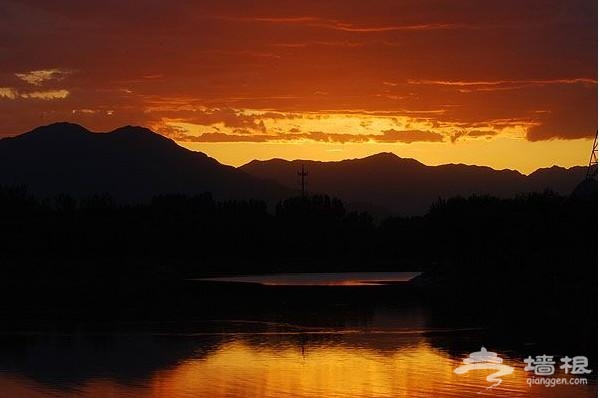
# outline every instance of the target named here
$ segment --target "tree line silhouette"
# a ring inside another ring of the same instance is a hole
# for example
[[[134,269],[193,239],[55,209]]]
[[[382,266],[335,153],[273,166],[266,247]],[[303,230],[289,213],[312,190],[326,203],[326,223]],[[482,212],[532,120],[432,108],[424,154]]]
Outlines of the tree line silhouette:
[[[117,203],[107,194],[78,199],[64,195],[49,199],[34,198],[24,187],[0,187],[0,258],[5,272],[15,275],[54,277],[112,276],[119,274],[194,276],[218,274],[300,271],[397,270],[423,270],[443,273],[476,275],[493,267],[500,273],[515,271],[522,273],[566,267],[572,270],[595,266],[597,237],[596,202],[562,197],[551,192],[522,195],[509,199],[481,196],[439,199],[423,217],[393,217],[377,222],[368,214],[348,211],[340,200],[323,195],[290,198],[279,202],[272,210],[262,201],[215,201],[209,193],[195,196],[177,195],[157,196],[148,204],[124,205]]]
[[[23,187],[0,187],[0,314],[10,319],[114,318],[189,316],[190,311],[202,317],[212,308],[216,317],[223,308],[251,311],[275,300],[306,305],[346,299],[360,306],[370,300],[401,302],[416,294],[433,301],[437,319],[458,319],[460,313],[505,322],[531,323],[539,319],[557,318],[592,319],[596,312],[597,272],[597,201],[563,197],[550,192],[522,195],[507,200],[488,196],[457,197],[437,200],[425,215],[417,217],[392,217],[376,222],[369,214],[348,211],[340,200],[323,195],[289,198],[270,208],[262,201],[214,201],[210,194],[156,196],[149,204],[121,205],[105,194],[79,199],[64,195],[45,199],[36,198]],[[279,290],[276,296],[270,289],[201,284],[188,279],[206,276],[279,272],[333,272],[338,271],[424,271],[406,290],[383,289],[351,292],[316,288],[301,292],[293,289]],[[522,306],[532,303],[535,317]]]

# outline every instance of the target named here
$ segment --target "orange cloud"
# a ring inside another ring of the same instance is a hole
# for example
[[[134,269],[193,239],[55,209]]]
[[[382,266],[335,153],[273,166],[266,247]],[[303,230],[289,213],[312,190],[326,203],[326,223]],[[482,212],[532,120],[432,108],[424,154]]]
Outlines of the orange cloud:
[[[214,18],[234,21],[272,23],[275,24],[298,24],[312,27],[329,29],[347,32],[364,33],[392,32],[401,31],[422,31],[443,30],[473,28],[476,27],[464,24],[446,23],[428,23],[406,24],[382,25],[374,25],[372,26],[360,25],[335,19],[329,19],[309,16],[271,17],[221,17]]]
[[[18,93],[15,89],[7,87],[0,87],[0,98],[15,99],[20,96],[19,95]]]
[[[62,99],[66,98],[70,94],[68,90],[63,89],[59,89],[60,90],[37,91],[26,93],[22,93],[19,95],[23,98],[40,99],[45,100]]]
[[[568,85],[577,84],[593,86],[597,86],[597,79],[582,77],[580,78],[550,79],[548,80],[509,80],[487,81],[450,81],[428,80],[407,80],[410,85],[429,85],[440,86],[457,87],[459,91],[464,93],[482,91],[518,90],[530,86],[559,85]]]
[[[38,86],[49,80],[61,80],[67,75],[71,73],[70,71],[54,68],[55,69],[35,70],[31,71],[22,73],[15,73],[15,76],[24,81],[30,84]]]
[[[14,100],[18,98],[31,99],[40,99],[44,100],[63,99],[70,95],[69,91],[64,89],[52,90],[41,91],[25,92],[21,92],[13,88],[2,87],[0,90],[0,98],[4,98]]]

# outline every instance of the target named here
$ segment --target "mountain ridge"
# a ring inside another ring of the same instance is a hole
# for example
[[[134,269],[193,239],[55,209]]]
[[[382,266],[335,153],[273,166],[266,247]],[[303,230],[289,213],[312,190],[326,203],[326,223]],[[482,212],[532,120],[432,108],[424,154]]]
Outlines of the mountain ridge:
[[[107,193],[124,202],[146,201],[156,195],[177,193],[194,194],[209,192],[217,199],[253,199],[276,200],[289,194],[288,190],[275,183],[261,180],[231,166],[224,165],[203,153],[187,150],[172,140],[143,127],[125,126],[106,133],[92,132],[79,125],[68,123],[56,123],[39,127],[21,135],[0,140],[0,184],[11,185],[26,185],[35,195],[50,196],[66,193],[78,196]]]
[[[62,122],[39,127],[21,135],[0,139],[0,185],[27,185],[33,193],[47,196],[65,193],[78,196],[102,193],[108,193],[120,200],[136,202],[161,194],[194,194],[211,192],[216,199],[260,199],[271,203],[299,193],[297,171],[302,163],[308,168],[308,191],[338,197],[346,202],[351,209],[402,215],[422,215],[436,199],[459,195],[486,194],[507,198],[523,192],[539,192],[548,188],[567,196],[584,177],[585,167],[564,168],[557,166],[539,169],[527,175],[511,169],[496,170],[488,166],[453,164],[429,166],[411,158],[403,158],[391,152],[384,152],[361,158],[333,161],[287,160],[276,158],[269,160],[254,160],[237,168],[223,164],[201,152],[192,151],[180,146],[173,140],[140,126],[123,126],[108,132],[93,132],[77,124]]]
[[[498,169],[491,167],[493,166],[471,164],[467,163],[457,163],[453,162],[436,165],[427,165],[414,158],[407,158],[399,156],[392,152],[380,152],[360,158],[350,158],[338,160],[325,161],[309,159],[293,159],[273,158],[264,160],[258,159],[254,159],[237,167],[242,169],[250,166],[266,162],[297,163],[335,164],[335,163],[356,161],[372,159],[376,159],[380,157],[393,158],[404,161],[411,161],[427,167],[458,166],[466,166],[476,168],[482,168],[500,172],[504,171],[515,172],[525,176],[529,176],[535,173],[554,169],[566,171],[574,169],[584,169],[588,166],[582,165],[567,167],[556,165],[541,167],[527,174],[515,169],[506,168]]]
[[[296,159],[291,162],[279,159],[262,161],[255,160],[239,167],[252,175],[275,181],[292,189],[296,170],[303,164],[306,168],[308,173],[308,188],[310,192],[325,193],[338,197],[350,203],[361,203],[370,202],[374,207],[387,208],[392,214],[411,215],[425,213],[431,204],[439,198],[454,196],[468,196],[474,194],[488,194],[501,197],[511,197],[519,193],[540,192],[549,189],[568,196],[583,178],[586,167],[579,166],[564,168],[557,166],[539,169],[527,175],[516,170],[506,169],[499,170],[486,166],[459,164],[448,164],[429,166],[410,158],[403,158],[391,153],[381,153],[364,158],[325,162]]]

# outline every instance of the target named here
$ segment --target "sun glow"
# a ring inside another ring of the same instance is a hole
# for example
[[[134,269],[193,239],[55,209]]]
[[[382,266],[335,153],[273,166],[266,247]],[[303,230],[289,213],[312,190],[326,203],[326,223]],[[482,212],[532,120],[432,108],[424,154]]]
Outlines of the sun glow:
[[[439,122],[435,116],[419,117],[396,115],[373,115],[362,113],[284,113],[270,111],[242,110],[226,122],[212,122],[209,117],[201,123],[191,123],[174,119],[162,120],[152,127],[172,138],[186,148],[204,152],[225,164],[240,166],[254,159],[265,160],[273,158],[331,161],[363,157],[382,152],[392,152],[401,157],[414,158],[428,165],[459,163],[484,165],[499,169],[515,169],[527,174],[541,167],[559,166],[568,167],[585,164],[591,144],[591,139],[531,141],[524,139],[532,123],[514,121],[493,121],[477,127],[465,127],[459,123]]]

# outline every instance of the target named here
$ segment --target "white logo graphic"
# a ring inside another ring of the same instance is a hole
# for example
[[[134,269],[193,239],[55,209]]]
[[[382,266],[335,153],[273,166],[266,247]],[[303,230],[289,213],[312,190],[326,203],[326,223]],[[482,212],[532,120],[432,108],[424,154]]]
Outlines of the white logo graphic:
[[[463,360],[464,365],[460,366],[454,370],[454,373],[461,375],[473,370],[496,370],[496,372],[489,374],[486,378],[487,381],[493,384],[485,389],[490,389],[497,386],[502,383],[501,377],[512,374],[514,372],[514,368],[510,366],[502,364],[503,359],[493,352],[488,352],[483,346],[479,352],[470,353],[469,357]]]
[[[540,356],[536,356],[534,359],[530,356],[523,361],[527,364],[524,369],[525,371],[529,371],[533,370],[536,376],[549,376],[555,374],[555,361],[553,360],[553,356],[542,355]],[[591,370],[587,369],[588,363],[588,358],[584,356],[576,356],[572,358],[566,356],[560,359],[563,364],[559,369],[564,369],[564,373],[575,375],[588,374],[592,372]]]

